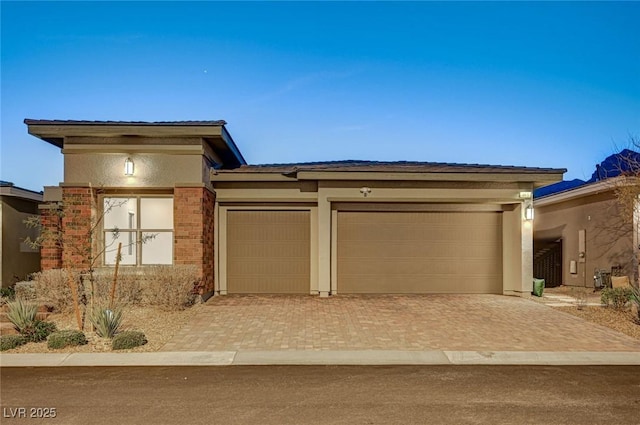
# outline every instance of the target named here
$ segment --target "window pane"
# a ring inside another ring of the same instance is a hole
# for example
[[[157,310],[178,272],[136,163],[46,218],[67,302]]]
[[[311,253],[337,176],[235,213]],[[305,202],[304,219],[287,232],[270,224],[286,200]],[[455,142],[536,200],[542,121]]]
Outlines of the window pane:
[[[142,253],[142,264],[146,265],[159,264],[172,264],[173,255],[172,251],[173,243],[173,232],[143,232],[142,237],[145,242],[141,245]],[[153,238],[147,240],[146,238],[155,234]]]
[[[121,256],[120,265],[136,265],[136,232],[120,232],[114,239],[114,233],[105,230],[105,243],[106,247],[105,256],[105,265],[114,265],[116,262],[118,243],[122,242]]]
[[[141,229],[173,229],[173,198],[141,198]]]
[[[135,229],[136,227],[137,202],[136,198],[104,198],[103,204],[104,212],[104,229],[112,229],[116,228],[121,229]]]

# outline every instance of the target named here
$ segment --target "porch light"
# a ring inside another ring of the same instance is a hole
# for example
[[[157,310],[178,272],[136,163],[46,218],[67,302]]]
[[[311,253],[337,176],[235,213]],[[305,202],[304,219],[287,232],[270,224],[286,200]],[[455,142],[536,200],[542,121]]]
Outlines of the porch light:
[[[524,213],[525,220],[526,220],[530,221],[534,219],[534,208],[532,204],[528,204],[525,208]]]
[[[124,172],[125,176],[133,176],[134,174],[134,163],[131,158],[128,157],[125,161],[124,166]]]

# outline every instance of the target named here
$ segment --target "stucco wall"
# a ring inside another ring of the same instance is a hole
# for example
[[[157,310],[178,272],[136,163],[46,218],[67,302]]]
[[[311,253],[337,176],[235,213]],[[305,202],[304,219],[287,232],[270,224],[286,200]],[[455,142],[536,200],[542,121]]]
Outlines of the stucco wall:
[[[72,154],[65,154],[64,163],[64,181],[69,184],[80,183],[90,183],[95,187],[126,187],[163,188],[172,187],[177,183],[188,183],[199,184],[204,183],[203,159],[202,154],[141,153],[76,153]],[[135,162],[135,175],[130,177],[124,175],[124,162],[128,156]]]
[[[563,245],[563,285],[592,287],[594,269],[609,269],[616,265],[623,266],[624,274],[634,277],[633,225],[629,222],[623,222],[620,217],[615,197],[611,191],[601,193],[536,208],[536,214],[534,228],[534,240],[539,241],[562,239]],[[579,230],[585,230],[586,249],[584,262],[580,262],[578,240]],[[570,274],[570,263],[573,259],[577,264],[577,274]]]
[[[35,232],[27,228],[23,221],[33,215],[38,215],[37,203],[32,201],[3,196],[0,205],[0,212],[2,228],[1,238],[2,242],[1,257],[1,286],[5,287],[24,279],[29,274],[40,270],[40,255],[38,249],[34,250],[22,242],[27,236],[36,237]]]

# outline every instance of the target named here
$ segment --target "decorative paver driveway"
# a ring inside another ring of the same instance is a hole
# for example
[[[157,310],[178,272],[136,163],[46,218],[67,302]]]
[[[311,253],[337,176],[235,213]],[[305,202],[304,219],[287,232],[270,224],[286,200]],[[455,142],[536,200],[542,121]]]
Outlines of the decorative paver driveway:
[[[606,328],[526,299],[495,295],[406,295],[353,296],[341,295],[325,298],[310,296],[221,296],[210,299],[184,329],[162,348],[166,351],[307,350],[399,350],[522,351],[640,351],[640,341]]]

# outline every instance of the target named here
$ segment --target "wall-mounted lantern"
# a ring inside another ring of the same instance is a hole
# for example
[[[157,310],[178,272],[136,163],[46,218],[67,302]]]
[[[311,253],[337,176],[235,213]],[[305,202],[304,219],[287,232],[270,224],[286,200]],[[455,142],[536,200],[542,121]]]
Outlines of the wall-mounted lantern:
[[[524,212],[524,216],[525,220],[530,221],[534,219],[534,209],[533,204],[529,203],[525,206]]]
[[[371,192],[371,188],[367,187],[363,187],[361,188],[360,189],[360,193],[366,198]]]
[[[134,174],[134,163],[132,159],[128,157],[125,161],[124,166],[124,172],[125,176],[133,176]]]

